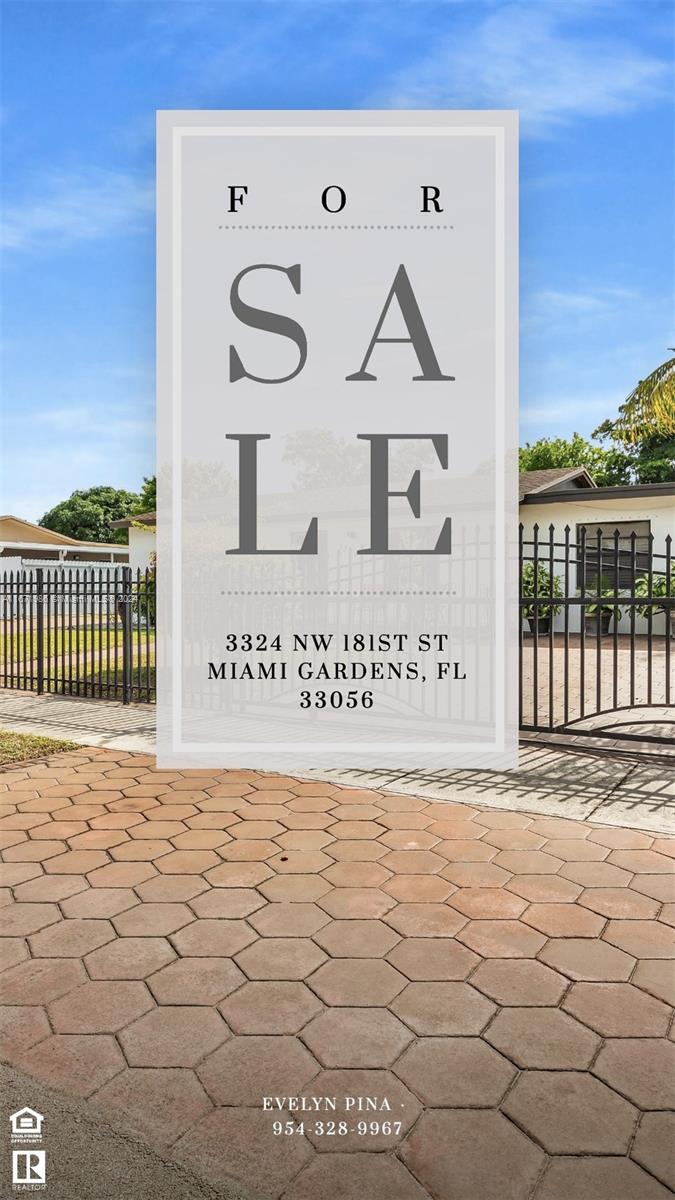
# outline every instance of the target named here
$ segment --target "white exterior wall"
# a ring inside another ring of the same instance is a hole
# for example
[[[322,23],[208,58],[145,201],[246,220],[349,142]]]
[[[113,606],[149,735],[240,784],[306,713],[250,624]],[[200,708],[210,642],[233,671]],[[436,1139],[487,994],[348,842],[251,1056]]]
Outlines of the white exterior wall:
[[[656,555],[665,553],[665,539],[669,534],[673,540],[672,551],[675,556],[675,496],[666,496],[645,496],[633,498],[606,498],[602,500],[571,500],[567,502],[524,504],[520,506],[520,520],[523,526],[525,542],[532,541],[535,523],[539,526],[540,557],[546,566],[551,523],[555,528],[554,541],[564,544],[566,524],[570,526],[570,542],[573,560],[577,525],[632,521],[649,521]],[[570,606],[570,631],[578,633],[580,626],[580,607]],[[654,634],[662,634],[665,629],[665,615],[661,613],[654,616],[652,625]],[[570,569],[570,595],[577,591],[576,569],[573,564]],[[647,619],[636,616],[636,633],[647,632]],[[564,593],[564,563],[558,561],[555,565],[555,574],[559,576]],[[619,625],[619,633],[629,633],[629,619],[625,614]],[[555,630],[564,628],[564,614],[562,610],[555,618]],[[560,545],[555,552],[557,558],[563,559],[563,550]],[[526,546],[526,557],[532,554],[532,546]],[[666,565],[657,559],[657,565],[662,568]],[[592,543],[591,538],[588,543],[590,549]]]
[[[129,564],[133,571],[139,570],[144,571],[150,564],[152,554],[156,553],[156,532],[154,528],[142,528],[130,527],[129,532]]]

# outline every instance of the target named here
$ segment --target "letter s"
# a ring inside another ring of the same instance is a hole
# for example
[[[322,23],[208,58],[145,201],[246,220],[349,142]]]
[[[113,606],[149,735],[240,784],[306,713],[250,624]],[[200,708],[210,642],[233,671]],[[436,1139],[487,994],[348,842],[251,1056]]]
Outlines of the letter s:
[[[279,271],[287,276],[296,294],[300,294],[301,288],[300,277],[301,269],[299,263],[287,268],[272,264],[256,264],[243,269],[234,279],[230,293],[231,309],[239,320],[250,327],[271,332],[290,339],[297,345],[300,357],[297,367],[291,374],[276,378],[266,378],[254,375],[246,370],[235,347],[230,345],[229,365],[230,369],[230,382],[235,382],[245,377],[260,383],[280,383],[289,381],[299,374],[305,365],[307,354],[307,340],[303,329],[297,322],[288,317],[251,306],[242,300],[239,295],[239,286],[242,279],[252,271],[263,270]]]

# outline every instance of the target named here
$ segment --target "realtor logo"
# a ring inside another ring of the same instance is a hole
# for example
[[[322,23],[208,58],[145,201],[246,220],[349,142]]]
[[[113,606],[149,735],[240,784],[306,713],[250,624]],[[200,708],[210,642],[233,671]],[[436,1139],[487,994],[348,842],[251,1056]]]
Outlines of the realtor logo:
[[[46,1150],[13,1150],[13,1166],[12,1181],[14,1185],[40,1186],[46,1184]]]
[[[36,1141],[41,1140],[44,1115],[29,1107],[25,1107],[10,1115],[12,1141]]]

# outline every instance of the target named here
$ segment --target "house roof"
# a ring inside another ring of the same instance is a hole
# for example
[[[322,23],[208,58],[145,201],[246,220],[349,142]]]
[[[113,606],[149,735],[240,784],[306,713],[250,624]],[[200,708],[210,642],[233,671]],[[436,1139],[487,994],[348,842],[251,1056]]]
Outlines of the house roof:
[[[632,484],[613,486],[595,486],[590,490],[577,489],[569,490],[560,490],[554,486],[540,491],[528,494],[521,498],[521,503],[528,506],[536,504],[598,501],[616,499],[636,499],[649,496],[653,498],[675,496],[675,481],[660,483]]]
[[[139,514],[135,514],[131,517],[111,522],[111,528],[128,528],[138,525],[150,525],[154,526],[156,523],[156,512],[152,511]]]
[[[566,491],[582,489],[595,488],[595,483],[585,467],[578,468],[554,468],[523,472],[519,473],[519,501],[522,502],[526,497],[553,489]]]
[[[33,547],[37,546],[70,548],[97,551],[109,551],[118,549],[117,543],[101,543],[75,539],[22,518],[10,514],[0,515],[0,544]],[[118,550],[125,550],[127,546],[120,546]]]

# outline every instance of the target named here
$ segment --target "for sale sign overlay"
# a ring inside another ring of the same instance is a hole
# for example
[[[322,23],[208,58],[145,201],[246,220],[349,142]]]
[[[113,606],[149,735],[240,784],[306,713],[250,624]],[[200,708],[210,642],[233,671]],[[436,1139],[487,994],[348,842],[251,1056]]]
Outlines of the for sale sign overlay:
[[[516,640],[517,130],[513,112],[213,112],[158,114],[158,753],[161,766],[233,766],[284,769],[508,766],[514,762],[517,724]]]

